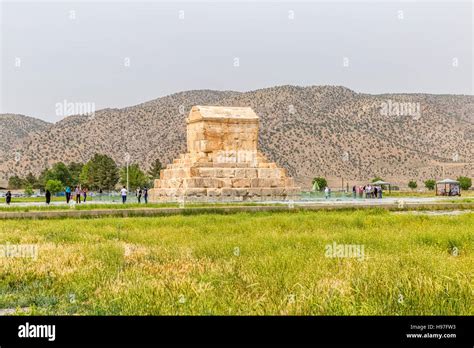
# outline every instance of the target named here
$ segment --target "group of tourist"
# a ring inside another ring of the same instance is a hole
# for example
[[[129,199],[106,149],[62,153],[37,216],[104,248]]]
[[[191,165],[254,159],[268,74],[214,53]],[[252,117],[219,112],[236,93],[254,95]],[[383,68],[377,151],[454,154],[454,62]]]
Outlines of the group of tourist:
[[[146,186],[142,189],[141,187],[137,187],[135,194],[138,203],[141,203],[142,196],[146,205],[148,202],[148,189]],[[128,191],[126,187],[124,185],[122,189],[121,188],[121,193],[122,203],[124,204],[126,203]]]
[[[331,190],[327,185],[324,190],[325,194],[325,198],[327,199],[331,197]]]
[[[76,186],[73,191],[69,186],[66,186],[65,191],[66,203],[69,204],[71,200],[71,199],[73,195],[73,200],[76,204],[80,204],[81,202],[81,197],[83,197],[83,202],[86,204],[88,191],[87,188],[81,188],[80,186]]]
[[[81,202],[86,203],[88,196],[88,189],[77,186],[72,189],[70,186],[66,186],[64,191],[67,204],[80,204]],[[142,197],[146,205],[148,202],[148,189],[146,186],[142,188],[140,187],[137,188],[135,193],[138,203],[141,203]],[[120,194],[122,199],[122,203],[126,203],[128,191],[124,185],[120,192]],[[7,205],[10,205],[12,198],[12,194],[10,190],[5,193],[5,201]],[[51,199],[51,192],[46,188],[45,194],[45,198],[46,204],[50,205]],[[99,190],[99,194],[101,194],[103,190]]]
[[[352,194],[353,198],[382,198],[382,195],[383,191],[381,186],[373,186],[369,184],[368,185],[362,186],[358,186],[354,185],[352,189]]]

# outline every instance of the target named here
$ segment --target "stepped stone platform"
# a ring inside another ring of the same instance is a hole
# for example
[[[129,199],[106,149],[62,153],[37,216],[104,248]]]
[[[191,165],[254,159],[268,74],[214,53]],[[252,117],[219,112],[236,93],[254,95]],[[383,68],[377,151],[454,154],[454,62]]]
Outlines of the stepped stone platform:
[[[297,199],[301,189],[295,186],[293,179],[288,176],[286,170],[267,160],[264,155],[257,150],[259,120],[252,108],[245,107],[193,106],[187,119],[187,154],[182,154],[164,169],[160,174],[160,179],[155,180],[154,187],[149,193],[150,200],[155,202],[162,201],[254,201],[287,200]]]

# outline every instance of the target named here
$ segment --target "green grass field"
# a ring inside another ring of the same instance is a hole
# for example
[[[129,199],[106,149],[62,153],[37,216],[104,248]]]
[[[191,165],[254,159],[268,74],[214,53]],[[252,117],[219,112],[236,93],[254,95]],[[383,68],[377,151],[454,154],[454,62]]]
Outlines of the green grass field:
[[[0,310],[24,308],[24,314],[109,315],[473,315],[474,243],[474,212],[453,216],[429,216],[395,213],[374,209],[354,211],[271,213],[243,213],[228,215],[210,214],[148,218],[125,218],[34,220],[0,220],[0,244],[37,244],[40,252],[37,259],[0,257]],[[364,259],[326,257],[325,246],[334,244],[355,244],[364,246]]]

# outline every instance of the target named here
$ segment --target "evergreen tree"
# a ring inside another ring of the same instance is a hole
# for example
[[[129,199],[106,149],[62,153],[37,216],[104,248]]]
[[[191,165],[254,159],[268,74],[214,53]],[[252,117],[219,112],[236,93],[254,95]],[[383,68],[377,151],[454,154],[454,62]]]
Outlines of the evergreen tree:
[[[73,162],[71,162],[67,167],[71,175],[71,184],[74,186],[78,185],[80,182],[80,175],[82,171],[83,166],[85,166],[81,163]]]
[[[16,175],[12,176],[11,176],[8,181],[8,188],[11,189],[20,189],[24,187],[25,183],[23,179]]]
[[[424,182],[425,186],[428,190],[434,190],[436,183],[436,181],[432,179],[429,179]]]
[[[459,181],[461,189],[464,190],[468,190],[472,185],[472,179],[468,177],[462,176],[461,176],[457,178],[457,181]]]
[[[114,160],[109,156],[101,154],[95,154],[91,160],[87,162],[87,164],[83,166],[80,176],[81,183],[93,190],[97,190],[101,189],[106,190],[113,190],[119,179],[119,173],[118,168]]]
[[[138,164],[131,164],[128,168],[129,189],[134,189],[140,187],[149,186],[149,179],[145,173],[140,169]],[[122,167],[120,174],[120,184],[126,186],[127,182],[127,167]]]
[[[152,164],[151,168],[150,169],[147,174],[149,174],[148,175],[152,181],[160,178],[160,172],[162,169],[162,164],[159,159],[156,159]]]

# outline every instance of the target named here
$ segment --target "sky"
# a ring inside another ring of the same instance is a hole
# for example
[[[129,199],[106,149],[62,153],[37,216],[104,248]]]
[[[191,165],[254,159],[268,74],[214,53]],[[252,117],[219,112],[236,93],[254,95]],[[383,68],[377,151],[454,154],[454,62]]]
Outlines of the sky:
[[[0,9],[0,113],[18,113],[54,122],[64,117],[57,107],[69,103],[88,103],[98,109],[131,106],[179,91],[205,89],[247,91],[279,85],[341,85],[362,93],[396,93],[473,94],[473,6],[471,1],[382,1],[301,1],[157,1],[129,1],[75,2],[71,1],[33,2],[2,1]]]

